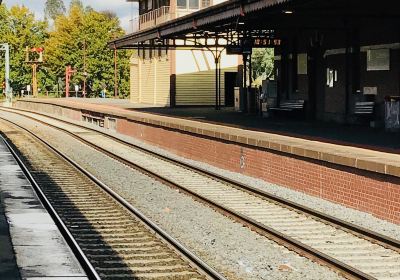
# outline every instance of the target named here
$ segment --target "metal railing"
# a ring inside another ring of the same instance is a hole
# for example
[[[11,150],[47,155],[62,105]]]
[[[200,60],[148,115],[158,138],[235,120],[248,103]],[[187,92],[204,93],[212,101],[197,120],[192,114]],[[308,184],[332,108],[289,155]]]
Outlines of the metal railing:
[[[159,8],[154,10],[153,10],[141,15],[134,18],[130,20],[130,32],[132,33],[141,30],[153,27],[157,25],[167,21],[193,12],[199,9],[179,8],[179,7],[174,11],[170,9],[170,6],[163,6]],[[210,6],[212,2],[211,0],[201,0],[201,8],[205,8]]]
[[[141,30],[152,27],[159,24],[169,20],[172,19],[170,12],[170,7],[168,6],[164,6],[139,16],[139,30]]]

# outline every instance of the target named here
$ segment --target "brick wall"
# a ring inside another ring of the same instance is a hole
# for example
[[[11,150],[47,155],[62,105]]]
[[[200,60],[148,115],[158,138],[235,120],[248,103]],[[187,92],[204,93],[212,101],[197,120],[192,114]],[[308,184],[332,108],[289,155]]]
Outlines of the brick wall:
[[[378,217],[395,223],[400,224],[400,179],[390,176],[327,163],[289,156],[284,154],[221,141],[210,139],[155,126],[151,126],[120,119],[117,123],[117,132],[128,135],[177,154],[181,156],[208,163],[221,168],[259,178],[272,183],[283,186],[334,202],[353,208],[370,213]]]
[[[330,163],[287,154],[271,150],[254,147],[244,144],[230,142],[209,137],[205,137],[175,130],[128,120],[123,118],[114,117],[117,118],[117,132],[133,137],[148,143],[170,151],[178,155],[195,160],[205,162],[218,167],[262,179],[268,182],[283,186],[356,209],[370,213],[378,217],[395,223],[400,224],[400,178],[383,174]],[[77,120],[81,119],[81,110],[54,105],[26,102],[17,103],[17,107]]]

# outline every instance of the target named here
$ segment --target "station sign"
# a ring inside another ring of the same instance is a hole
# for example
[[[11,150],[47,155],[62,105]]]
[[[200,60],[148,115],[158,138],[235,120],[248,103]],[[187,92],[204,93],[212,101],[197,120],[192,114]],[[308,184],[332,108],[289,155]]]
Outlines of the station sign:
[[[226,51],[228,55],[252,54],[252,48],[271,48],[276,47],[281,45],[281,40],[279,39],[267,38],[255,38],[253,39],[252,39],[250,45],[248,40],[243,41],[239,44],[226,45]]]
[[[269,48],[276,47],[281,45],[281,41],[280,39],[266,38],[255,38],[253,42],[253,47],[264,48]]]

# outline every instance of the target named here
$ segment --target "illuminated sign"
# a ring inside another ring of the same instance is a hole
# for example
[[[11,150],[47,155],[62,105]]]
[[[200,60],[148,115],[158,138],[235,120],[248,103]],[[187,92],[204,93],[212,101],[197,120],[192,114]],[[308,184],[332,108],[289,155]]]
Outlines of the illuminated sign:
[[[281,44],[281,40],[279,39],[265,38],[256,38],[251,40],[245,40],[247,39],[242,40],[241,44],[228,45],[226,48],[226,51],[228,55],[249,54],[253,53],[252,52],[252,48],[270,48],[278,46],[282,45]]]

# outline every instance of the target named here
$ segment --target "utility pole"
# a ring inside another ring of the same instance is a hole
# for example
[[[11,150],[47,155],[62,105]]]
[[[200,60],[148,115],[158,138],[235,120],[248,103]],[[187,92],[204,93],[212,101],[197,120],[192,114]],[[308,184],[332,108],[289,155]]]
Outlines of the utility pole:
[[[6,51],[5,52],[5,83],[6,89],[5,87],[6,96],[9,101],[11,101],[12,97],[11,89],[10,84],[10,65],[9,48],[9,44],[7,43],[3,43],[5,44],[0,44],[0,50]]]

